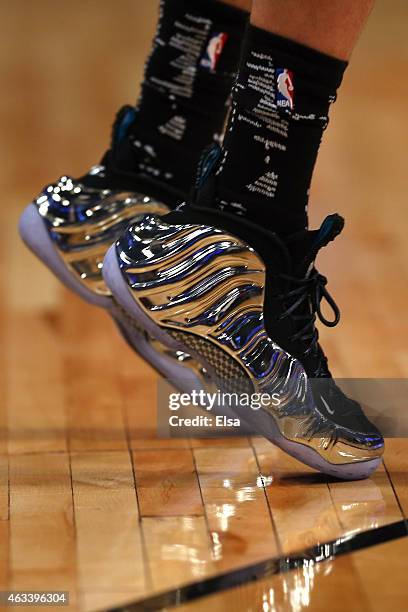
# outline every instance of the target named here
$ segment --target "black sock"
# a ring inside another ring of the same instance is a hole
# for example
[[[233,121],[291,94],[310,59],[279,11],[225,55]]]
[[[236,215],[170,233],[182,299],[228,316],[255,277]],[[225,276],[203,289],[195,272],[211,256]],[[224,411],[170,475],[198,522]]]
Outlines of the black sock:
[[[314,167],[323,131],[327,125],[329,106],[334,99],[347,63],[250,25],[246,34],[237,83],[233,89],[232,107],[216,178],[217,204],[223,209],[242,215],[279,233],[291,233],[307,226],[307,212],[308,194]]]
[[[140,98],[136,108],[136,119],[131,130],[130,144],[121,147],[118,162],[121,168],[134,171],[165,184],[186,196],[194,181],[197,163],[203,148],[221,137],[228,109],[232,85],[238,68],[242,39],[248,19],[248,13],[214,0],[161,0],[158,26],[152,49],[146,63]]]

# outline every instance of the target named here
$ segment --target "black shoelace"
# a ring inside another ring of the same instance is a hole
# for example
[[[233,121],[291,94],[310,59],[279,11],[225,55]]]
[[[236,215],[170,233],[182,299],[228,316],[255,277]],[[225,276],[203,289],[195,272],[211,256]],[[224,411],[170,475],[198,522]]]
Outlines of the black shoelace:
[[[323,324],[328,327],[333,327],[337,325],[340,319],[340,311],[336,303],[326,288],[327,278],[320,274],[314,267],[306,278],[300,278],[282,273],[281,278],[296,287],[278,297],[294,302],[279,316],[280,320],[290,316],[299,328],[290,338],[291,341],[301,341],[307,343],[304,353],[305,357],[313,351],[317,353],[318,347],[318,331],[315,326],[316,319],[316,315]],[[326,319],[321,310],[321,301],[324,298],[332,309],[334,316],[333,320]],[[310,308],[304,308],[308,311],[301,314],[296,314],[296,311],[307,302],[310,304]]]
[[[313,389],[317,396],[324,395],[331,406],[335,406],[337,415],[345,419],[353,419],[353,427],[362,426],[363,428],[372,427],[367,420],[358,402],[349,398],[337,385],[331,376],[327,368],[327,359],[318,344],[318,331],[315,326],[316,317],[326,326],[331,327],[336,326],[340,320],[340,311],[335,301],[326,288],[327,278],[320,274],[314,267],[306,278],[300,278],[282,273],[281,278],[288,282],[289,286],[294,288],[282,293],[280,297],[293,303],[281,314],[280,319],[291,317],[298,329],[291,337],[292,341],[301,341],[305,343],[304,357],[314,352],[317,359],[315,372],[311,381]],[[323,298],[327,301],[333,312],[334,316],[332,320],[328,320],[323,314],[321,308]],[[304,305],[303,312],[296,313],[297,309],[301,310]]]

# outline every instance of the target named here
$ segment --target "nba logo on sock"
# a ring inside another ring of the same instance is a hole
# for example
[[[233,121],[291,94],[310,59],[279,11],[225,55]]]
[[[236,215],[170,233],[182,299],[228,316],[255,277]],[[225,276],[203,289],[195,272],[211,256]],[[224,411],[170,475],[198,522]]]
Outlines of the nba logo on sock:
[[[287,69],[283,68],[277,68],[275,72],[276,80],[276,103],[278,107],[286,109],[293,110],[294,106],[294,77],[293,72]]]
[[[207,46],[206,50],[200,62],[200,66],[201,66],[211,71],[215,71],[218,62],[224,47],[229,36],[225,33],[221,32],[219,33],[214,33],[210,39]]]

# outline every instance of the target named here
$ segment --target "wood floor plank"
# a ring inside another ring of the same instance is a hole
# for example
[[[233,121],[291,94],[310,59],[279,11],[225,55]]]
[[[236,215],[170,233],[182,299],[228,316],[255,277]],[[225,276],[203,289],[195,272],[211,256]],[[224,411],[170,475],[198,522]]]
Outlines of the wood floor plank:
[[[79,603],[78,607],[81,612],[94,612],[104,610],[109,606],[111,608],[116,608],[123,605],[126,609],[126,605],[135,601],[134,590],[124,590],[123,592],[115,591],[102,591],[99,589],[95,591],[90,590],[79,594]],[[140,596],[140,592],[137,598],[138,600]]]
[[[248,584],[176,607],[179,612],[206,612],[210,609],[214,612],[223,612],[227,610],[233,610],[237,612],[246,612],[250,610],[262,610],[269,612],[276,610],[289,611],[306,610],[314,612],[325,612],[329,610],[336,612],[342,612],[346,610],[352,612],[372,612],[364,589],[360,583],[359,576],[348,557],[342,557],[333,561],[328,561],[318,564],[307,563],[301,568],[270,577],[266,579],[250,582]]]
[[[7,401],[6,388],[7,375],[6,366],[6,355],[4,350],[0,352],[0,454],[5,454],[8,450],[8,445],[7,441],[8,435]],[[5,280],[8,276],[8,270],[6,264],[6,246],[2,241],[0,244],[0,287],[4,287],[6,283]],[[0,305],[0,336],[4,341],[6,337],[7,318],[8,312],[4,300]],[[0,223],[5,227],[4,210],[0,214]]]
[[[213,554],[219,570],[229,568],[235,564],[242,564],[276,555],[279,551],[263,487],[260,483],[258,469],[252,448],[227,448],[220,451],[216,448],[194,449],[194,454],[209,527],[213,543]]]
[[[190,448],[190,441],[186,439],[180,439],[158,438],[157,429],[158,374],[150,367],[130,348],[123,346],[121,357],[120,379],[129,443],[131,449],[186,449]]]
[[[406,520],[408,517],[408,438],[390,438],[386,440],[386,449],[384,458],[384,462],[400,505],[404,514]]]
[[[2,369],[3,375],[0,374],[0,391],[1,395],[0,399],[2,400],[0,403],[0,454],[6,454],[8,450],[8,426],[7,407],[5,393],[5,377],[4,373],[5,369],[3,365]]]
[[[71,458],[77,543],[78,582],[84,607],[88,609],[99,606],[105,596],[105,605],[113,605],[118,598],[132,599],[140,597],[146,590],[145,566],[132,468],[129,452],[101,452],[73,453]]]
[[[10,586],[11,590],[62,590],[70,592],[71,608],[76,606],[76,577],[75,536],[73,515],[71,481],[68,456],[64,453],[54,454],[15,455],[10,458]]]
[[[9,521],[3,520],[0,523],[0,543],[1,541],[0,550],[0,590],[8,590],[9,566],[9,525],[10,525]]]
[[[24,316],[35,313],[40,316],[47,313],[51,314],[56,312],[60,305],[60,292],[61,284],[33,254],[18,237],[16,232],[21,212],[24,206],[28,203],[27,198],[20,190],[16,197],[15,204],[3,209],[2,221],[4,228],[7,224],[12,231],[8,232],[2,232],[2,239],[4,250],[7,255],[2,284],[7,292],[7,301],[2,305],[8,310],[7,315],[11,313]],[[23,284],[15,282],[17,278],[22,280]],[[31,193],[29,198],[35,194]]]
[[[327,478],[308,467],[301,464],[267,441],[257,438],[253,442],[262,475],[265,480],[271,483],[265,490],[270,508],[283,553],[295,552],[319,543],[333,540],[343,534],[327,484]]]
[[[51,313],[44,312],[40,313],[10,314],[7,336],[8,349],[6,363],[7,383],[8,447],[10,453],[19,453],[63,451],[67,450],[66,435],[65,402],[62,368],[61,345],[57,329],[57,318]],[[27,342],[28,329],[30,341]]]
[[[356,482],[346,481],[341,481],[329,483],[329,487],[336,511],[345,534],[349,534],[364,531],[402,520],[402,514],[387,474],[382,464],[375,473],[368,479]]]
[[[0,521],[8,520],[9,516],[9,478],[8,457],[0,454]]]
[[[364,590],[371,609],[375,612],[382,612],[386,610],[406,610],[408,598],[408,589],[406,577],[408,550],[408,537],[404,538],[362,550],[352,555],[351,560],[359,576],[359,580]]]
[[[192,448],[211,448],[215,447],[220,448],[248,448],[250,445],[249,438],[246,436],[225,436],[220,438],[191,438],[191,444]]]
[[[130,448],[141,452],[143,457],[144,451],[161,452],[165,454],[169,451],[180,449],[181,455],[191,447],[189,439],[173,438],[158,438],[157,417],[158,386],[164,382],[159,379],[158,374],[131,349],[124,344],[121,348],[121,356],[120,380],[129,444]],[[166,509],[162,507],[161,512],[167,515]],[[153,456],[158,457],[158,453]]]
[[[198,480],[191,450],[187,449],[165,449],[158,451],[151,450],[145,451],[133,451],[133,457],[139,504],[141,516],[202,516],[204,512]]]
[[[126,450],[127,445],[122,398],[118,376],[118,362],[116,358],[116,352],[122,341],[108,316],[101,310],[85,304],[77,297],[64,291],[64,311],[61,341],[64,345],[68,420],[69,424],[69,448],[74,451],[95,450]]]
[[[4,326],[4,352],[1,358],[2,371],[0,375],[2,404],[0,411],[0,425],[2,429],[0,436],[0,451],[8,449],[9,453],[66,451],[64,390],[62,376],[62,354],[58,334],[58,284],[15,235],[20,209],[12,206],[7,212],[7,220],[3,219],[14,231],[3,232],[2,240],[7,251],[7,264],[2,273],[2,284],[7,300],[3,303],[4,315],[2,322]]]
[[[189,439],[175,439],[165,438],[161,439],[156,437],[156,434],[146,435],[146,430],[142,429],[143,437],[134,436],[131,441],[131,448],[137,450],[158,450],[163,449],[164,451],[168,449],[190,449],[190,443]],[[134,420],[131,426],[134,430],[135,425]]]
[[[163,590],[177,584],[183,584],[195,580],[199,580],[214,573],[215,569],[213,559],[211,544],[206,522],[204,517],[164,517],[160,518],[142,518],[142,525],[146,547],[149,570],[152,580],[153,590]]]

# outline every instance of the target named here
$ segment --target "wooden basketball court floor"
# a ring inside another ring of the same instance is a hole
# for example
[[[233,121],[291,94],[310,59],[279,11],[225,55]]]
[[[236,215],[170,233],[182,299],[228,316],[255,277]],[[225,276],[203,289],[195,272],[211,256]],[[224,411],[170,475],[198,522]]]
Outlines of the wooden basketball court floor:
[[[170,609],[176,602],[184,610],[405,610],[408,602],[407,572],[408,450],[407,439],[388,439],[383,465],[371,479],[356,483],[338,482],[310,471],[260,438],[162,440],[155,437],[156,376],[124,343],[104,313],[86,305],[62,287],[20,243],[15,226],[23,206],[48,182],[67,172],[77,176],[98,160],[106,145],[111,119],[120,104],[134,100],[154,24],[156,0],[73,0],[63,3],[50,0],[1,0],[0,45],[1,94],[0,99],[2,189],[0,259],[2,350],[0,354],[0,590],[69,590],[71,610],[94,610],[120,607],[133,600],[133,609]],[[407,123],[408,8],[405,0],[379,1],[347,75],[322,148],[311,199],[312,225],[320,222],[325,214],[338,211],[347,217],[346,232],[318,261],[342,310],[344,320],[336,330],[321,329],[321,337],[338,377],[405,378],[408,371],[407,332]]]

